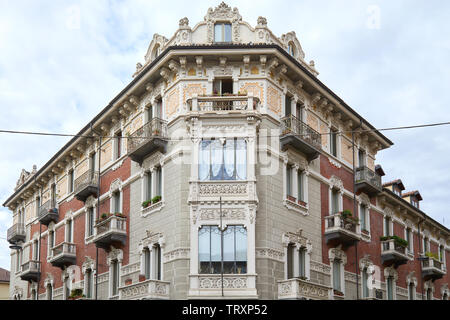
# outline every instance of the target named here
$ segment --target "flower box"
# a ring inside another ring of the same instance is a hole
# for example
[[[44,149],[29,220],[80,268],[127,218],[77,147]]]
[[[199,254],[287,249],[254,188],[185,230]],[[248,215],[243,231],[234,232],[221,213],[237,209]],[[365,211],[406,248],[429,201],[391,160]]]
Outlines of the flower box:
[[[146,276],[144,275],[139,275],[139,282],[142,282],[146,280]]]
[[[129,278],[125,280],[125,285],[131,285],[132,283],[132,279]]]
[[[298,200],[298,204],[304,207],[308,206],[307,205],[307,203],[301,200]]]
[[[292,196],[288,195],[287,194],[287,199],[293,202],[296,202],[296,198]]]
[[[334,289],[333,290],[334,295],[340,296],[344,296],[344,293],[338,290]]]

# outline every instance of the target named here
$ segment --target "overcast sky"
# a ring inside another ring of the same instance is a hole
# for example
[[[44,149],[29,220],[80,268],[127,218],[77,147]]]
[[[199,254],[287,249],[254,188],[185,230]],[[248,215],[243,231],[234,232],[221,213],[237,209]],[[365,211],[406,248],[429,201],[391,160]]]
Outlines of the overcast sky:
[[[221,1],[50,1],[0,0],[0,129],[69,133],[76,133],[93,117],[130,81],[137,62],[143,62],[145,53],[155,32],[170,38],[177,28],[179,19],[187,16],[192,27],[203,18],[209,7],[218,5]],[[318,1],[241,1],[226,1],[232,7],[237,7],[244,20],[254,26],[259,15],[267,17],[269,27],[277,36],[294,30],[305,52],[307,61],[314,60],[321,80],[353,108],[377,128],[450,121],[450,115],[447,109],[450,102],[450,29],[448,19],[450,3],[439,1],[375,1],[352,0]],[[450,169],[450,126],[431,128],[383,132],[394,143],[393,147],[378,154],[377,163],[382,165],[386,174],[384,181],[401,178],[407,190],[419,190],[423,198],[421,208],[433,218],[449,227]],[[0,134],[0,200],[1,204],[11,195],[22,168],[30,171],[35,163],[39,168],[67,142],[68,138]],[[12,216],[8,209],[0,207],[0,267],[10,269],[10,252],[6,238],[7,228],[11,226]]]

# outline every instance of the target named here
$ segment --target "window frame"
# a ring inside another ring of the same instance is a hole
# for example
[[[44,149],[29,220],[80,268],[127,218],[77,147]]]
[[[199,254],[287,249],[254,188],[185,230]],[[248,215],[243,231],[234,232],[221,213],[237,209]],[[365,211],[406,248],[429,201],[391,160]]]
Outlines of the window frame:
[[[215,23],[214,24],[213,35],[214,43],[231,43],[232,41],[232,25],[230,22],[226,21],[219,21]],[[219,41],[216,37],[216,26],[221,26],[221,38]],[[226,39],[226,30],[225,26],[229,26],[230,30],[228,31],[230,31],[229,36],[230,34],[230,40]]]

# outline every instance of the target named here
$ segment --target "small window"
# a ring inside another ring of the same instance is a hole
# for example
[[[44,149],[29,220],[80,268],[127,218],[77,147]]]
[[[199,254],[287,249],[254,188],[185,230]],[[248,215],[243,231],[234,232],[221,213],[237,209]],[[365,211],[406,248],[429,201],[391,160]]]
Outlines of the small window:
[[[331,214],[334,214],[339,212],[339,194],[338,190],[334,189],[332,189],[331,194]]]
[[[339,260],[334,260],[333,263],[333,289],[337,291],[341,292],[341,261]]]
[[[394,282],[392,277],[388,277],[386,280],[387,292],[387,299],[389,300],[393,300],[394,298],[393,299]]]
[[[144,250],[144,270],[145,278],[150,280],[151,268],[150,250],[147,248],[144,249]]]
[[[415,286],[413,282],[410,282],[408,286],[408,299],[411,300],[415,300]]]
[[[426,296],[427,300],[432,300],[433,298],[432,289],[430,288],[428,288],[426,292]]]
[[[64,278],[64,287],[65,297],[63,298],[68,299],[68,297],[69,297],[71,293],[71,289],[70,280],[69,276],[68,276]]]
[[[214,27],[214,41],[217,42],[231,42],[231,24],[227,23],[216,23]]]
[[[300,170],[298,170],[297,175],[298,189],[298,193],[297,197],[299,201],[305,201],[305,192],[304,187],[305,189],[304,182],[304,175],[302,171]]]
[[[152,198],[152,173],[153,172],[149,171],[146,176],[146,199],[144,200],[151,200]]]
[[[293,196],[292,191],[292,167],[291,165],[287,165],[286,168],[286,195],[289,196]]]
[[[390,225],[391,227],[390,219],[387,217],[385,217],[384,220],[384,236],[390,236],[391,234],[391,229]]]
[[[287,94],[285,97],[285,116],[290,116],[292,112],[291,107],[291,96],[290,98]]]
[[[115,159],[119,159],[121,157],[122,153],[122,132],[120,131],[118,132],[117,132],[114,139],[115,139]]]
[[[368,298],[369,296],[369,290],[368,281],[369,281],[367,272],[368,272],[367,268],[364,268],[362,272],[362,283],[363,291],[362,289],[363,297],[364,298]]]
[[[227,78],[225,79],[215,79],[213,83],[213,94],[220,95],[229,94],[233,94],[233,81],[231,78]]]
[[[294,46],[293,42],[289,42],[288,47],[288,52],[291,56],[295,56],[295,44]]]
[[[361,204],[360,207],[360,222],[361,230],[363,230],[368,231],[367,220],[367,211],[366,206]]]
[[[419,202],[415,199],[411,198],[411,203],[414,207],[419,208]]]
[[[88,232],[87,236],[92,236],[94,233],[94,220],[95,222],[94,208],[92,207],[91,206],[88,210],[88,214],[87,218],[88,222]]]
[[[52,289],[53,289],[51,284],[50,283],[46,285],[48,286],[46,288],[47,294],[47,300],[52,300],[53,298],[53,294]]]
[[[405,239],[408,243],[408,244],[407,248],[410,253],[412,253],[412,249],[411,236],[411,230],[410,228],[406,228],[406,232],[405,230],[406,235],[406,239]]]
[[[95,152],[90,155],[90,159],[89,163],[90,167],[90,179],[93,179],[95,176],[96,160],[96,154]]]
[[[114,296],[118,295],[119,277],[119,264],[117,260],[115,260],[111,262],[111,272],[112,276],[111,289],[112,296]]]
[[[66,242],[71,243],[72,243],[73,237],[73,229],[72,225],[73,223],[72,219],[70,219],[67,221],[66,228]]]
[[[332,128],[330,132],[330,152],[333,156],[337,157],[337,130]]]
[[[87,269],[85,275],[85,288],[86,292],[85,294],[87,298],[92,298],[93,296],[92,292],[93,286],[93,280],[92,271],[91,269]]]
[[[366,165],[366,155],[364,151],[364,150],[359,149],[358,152],[358,159],[359,167],[362,167]]]
[[[73,170],[70,170],[68,174],[69,188],[69,193],[72,193],[74,190],[74,174]]]
[[[57,201],[56,196],[56,184],[52,184],[51,187],[51,206],[52,208],[56,208]]]
[[[121,213],[122,210],[121,209],[120,192],[114,192],[112,195],[112,204],[113,208],[112,212],[115,213]]]

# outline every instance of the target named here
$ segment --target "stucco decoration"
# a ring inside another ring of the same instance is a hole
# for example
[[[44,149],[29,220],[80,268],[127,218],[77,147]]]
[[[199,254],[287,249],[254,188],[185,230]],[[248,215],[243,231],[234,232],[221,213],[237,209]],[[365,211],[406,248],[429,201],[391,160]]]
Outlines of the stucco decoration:
[[[398,272],[394,269],[396,268],[390,267],[388,267],[384,269],[384,274],[385,278],[392,277],[396,282],[398,279]]]
[[[167,38],[163,36],[158,34],[154,34],[153,39],[150,44],[148,48],[147,52],[145,56],[145,60],[146,62],[150,62],[152,61],[161,53],[164,46],[168,41],[168,39]]]
[[[269,109],[273,112],[278,115],[281,113],[281,94],[278,90],[271,86],[268,86],[267,93],[267,104]]]
[[[338,177],[334,175],[332,175],[330,179],[330,186],[335,188],[339,190],[343,190],[343,184],[342,180]]]
[[[82,265],[82,273],[85,274],[86,272],[86,270],[95,270],[95,260],[94,260],[88,256],[85,256],[85,260]]]
[[[300,59],[299,58],[303,60],[305,58],[305,54],[296,36],[294,31],[291,31],[281,36],[281,40],[283,43],[286,50],[290,44],[292,44],[294,49],[294,57],[298,59]]]
[[[111,265],[111,261],[117,260],[120,264],[123,259],[123,252],[121,249],[115,248],[111,246],[110,249],[110,251],[107,256],[107,265],[109,266]]]
[[[16,181],[16,186],[13,191],[17,191],[18,187],[19,188],[36,173],[37,169],[36,165],[33,165],[33,170],[30,172],[29,172],[24,169],[22,169],[20,176],[17,182]]]
[[[330,261],[339,260],[345,265],[347,264],[347,257],[345,253],[341,248],[339,245],[338,247],[334,248],[330,248],[328,252],[328,256]]]

